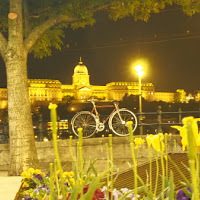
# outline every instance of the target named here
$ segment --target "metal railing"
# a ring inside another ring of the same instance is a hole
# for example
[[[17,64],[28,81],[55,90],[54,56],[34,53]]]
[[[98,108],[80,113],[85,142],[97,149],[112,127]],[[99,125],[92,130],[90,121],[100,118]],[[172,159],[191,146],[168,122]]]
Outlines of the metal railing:
[[[200,117],[200,110],[196,111],[182,111],[180,107],[178,110],[179,111],[171,112],[164,112],[161,110],[161,106],[158,106],[157,112],[148,112],[136,113],[137,116],[143,116],[144,118],[144,120],[140,120],[140,117],[138,117],[138,126],[141,127],[139,126],[145,127],[152,126],[156,127],[157,131],[156,132],[162,133],[163,131],[163,127],[166,126],[171,127],[169,126],[176,125],[182,125],[182,119],[187,116],[189,116]],[[151,122],[145,122],[146,115],[147,116],[154,116],[155,116],[153,121],[152,118],[152,117],[151,118]],[[142,135],[144,134],[140,132],[139,134]],[[165,121],[168,120],[167,122]],[[169,116],[170,114],[170,118]]]
[[[170,126],[175,125],[182,125],[182,118],[188,116],[200,117],[200,110],[196,111],[182,111],[179,107],[178,111],[172,112],[164,112],[162,111],[160,106],[159,106],[156,112],[149,112],[135,113],[138,119],[138,127],[135,132],[135,134],[141,135],[146,134],[152,133],[152,134],[165,132],[169,132],[170,128]],[[37,141],[51,140],[51,130],[47,130],[44,125],[47,124],[47,121],[40,120],[36,122],[35,121],[34,130],[36,142]],[[0,123],[0,144],[10,143],[9,142],[9,136],[8,123]],[[69,128],[67,129],[59,129],[58,127],[58,133],[59,139],[67,139],[71,135],[75,136],[72,132],[71,128],[70,127],[70,119],[68,119],[69,123]],[[101,137],[102,135],[106,136],[110,133],[108,129],[104,129],[106,130],[102,134],[94,135],[94,137]],[[144,130],[144,132],[140,132],[141,128],[138,128],[142,126],[142,130]],[[143,116],[141,121],[139,116]],[[106,115],[101,115],[102,117],[106,117]]]

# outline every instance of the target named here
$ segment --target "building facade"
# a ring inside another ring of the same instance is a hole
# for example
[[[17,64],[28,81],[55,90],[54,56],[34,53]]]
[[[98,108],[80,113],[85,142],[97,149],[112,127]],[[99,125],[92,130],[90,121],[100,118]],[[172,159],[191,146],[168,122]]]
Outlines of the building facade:
[[[65,101],[68,99],[73,99],[81,102],[91,98],[108,101],[112,101],[114,100],[121,101],[126,93],[129,97],[129,95],[139,95],[139,82],[112,82],[105,85],[106,86],[92,85],[90,83],[90,76],[86,67],[80,59],[79,64],[74,68],[74,72],[72,76],[72,84],[68,85],[62,84],[59,80],[43,79],[29,79],[28,83],[30,102],[33,103],[37,101],[52,101],[56,102]],[[184,90],[179,90],[175,93],[161,92],[155,92],[154,85],[151,83],[142,83],[141,88],[143,98],[149,101],[155,101],[174,102],[177,97],[178,92],[178,98],[183,102],[186,97]],[[0,88],[0,109],[5,109],[7,106],[7,88]]]

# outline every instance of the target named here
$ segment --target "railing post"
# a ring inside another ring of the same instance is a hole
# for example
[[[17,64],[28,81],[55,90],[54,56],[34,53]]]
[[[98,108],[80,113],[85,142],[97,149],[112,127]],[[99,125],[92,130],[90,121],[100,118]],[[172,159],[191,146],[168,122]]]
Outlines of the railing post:
[[[9,136],[8,127],[8,123],[4,123],[3,134],[3,143],[8,143],[8,134]]]
[[[161,125],[162,123],[162,114],[161,107],[159,104],[157,111],[158,115],[157,117],[158,127],[158,131],[157,129],[158,133],[162,133],[163,132],[162,129]]]
[[[43,141],[43,124],[42,120],[43,122],[42,118],[42,114],[40,114],[38,120],[38,124],[39,136],[38,141]]]
[[[178,117],[179,121],[179,125],[183,124],[182,123],[182,111],[180,107],[178,110],[179,115],[178,113],[179,119]]]
[[[143,135],[143,126],[142,121],[143,117],[141,112],[139,115],[138,122],[139,120],[139,125],[140,135]]]

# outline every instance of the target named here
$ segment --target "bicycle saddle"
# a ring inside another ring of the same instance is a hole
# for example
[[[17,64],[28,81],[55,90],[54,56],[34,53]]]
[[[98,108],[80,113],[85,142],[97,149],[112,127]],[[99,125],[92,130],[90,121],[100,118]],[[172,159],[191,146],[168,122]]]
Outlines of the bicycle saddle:
[[[87,101],[92,102],[98,101],[98,99],[87,99]]]

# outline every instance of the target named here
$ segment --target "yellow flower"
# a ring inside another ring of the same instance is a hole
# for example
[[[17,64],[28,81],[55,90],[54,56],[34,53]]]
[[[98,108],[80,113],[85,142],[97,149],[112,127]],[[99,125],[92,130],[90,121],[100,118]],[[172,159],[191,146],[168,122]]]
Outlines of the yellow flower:
[[[30,173],[34,173],[35,170],[33,168],[29,168],[28,171]]]
[[[152,145],[155,150],[161,152],[163,152],[165,148],[164,142],[163,141],[164,137],[162,133],[160,133],[158,134],[153,136],[152,139]]]
[[[25,171],[21,173],[21,176],[25,177],[25,174],[28,172]]]
[[[27,171],[23,171],[25,172],[21,173],[21,177],[22,176],[30,180],[31,178],[30,173]]]
[[[79,181],[80,185],[83,184],[84,184],[84,180],[80,178]],[[70,180],[71,180],[71,179],[70,178]]]
[[[37,169],[34,171],[34,174],[38,175],[36,174],[41,174],[41,170]]]
[[[24,188],[30,187],[28,186],[30,185],[26,182],[24,182],[22,186]]]
[[[162,133],[158,133],[160,134],[154,135],[151,134],[147,136],[146,139],[148,147],[151,147],[151,144],[155,150],[158,151],[164,151],[165,147],[163,140],[164,140],[164,135]]]
[[[194,136],[195,144],[196,146],[200,146],[200,134],[198,132],[198,126],[197,122],[200,121],[200,118],[188,117],[186,117],[182,119],[183,126],[171,126],[171,127],[176,129],[180,131],[180,135],[182,139],[181,141],[182,145],[182,148],[184,152],[187,145],[188,147],[188,140],[187,129],[187,125],[188,121],[191,121],[192,123],[192,129]]]
[[[196,146],[200,146],[200,134],[198,134],[197,141],[196,142]]]
[[[145,140],[141,138],[135,138],[135,140],[134,141],[136,146],[135,147],[136,150],[139,146],[139,145],[143,144]]]
[[[147,135],[146,139],[148,147],[151,147],[152,143],[153,134],[149,134],[151,135]]]
[[[63,176],[69,176],[69,172],[63,172]]]
[[[69,180],[70,184],[71,185],[73,185],[71,186],[75,185],[75,179],[74,178],[70,178],[70,182]]]
[[[70,171],[72,172],[63,172],[63,176],[65,177],[69,176],[67,177],[73,177],[74,176],[74,172]]]
[[[69,171],[69,176],[73,177],[74,176],[74,172],[72,170],[70,173]]]

